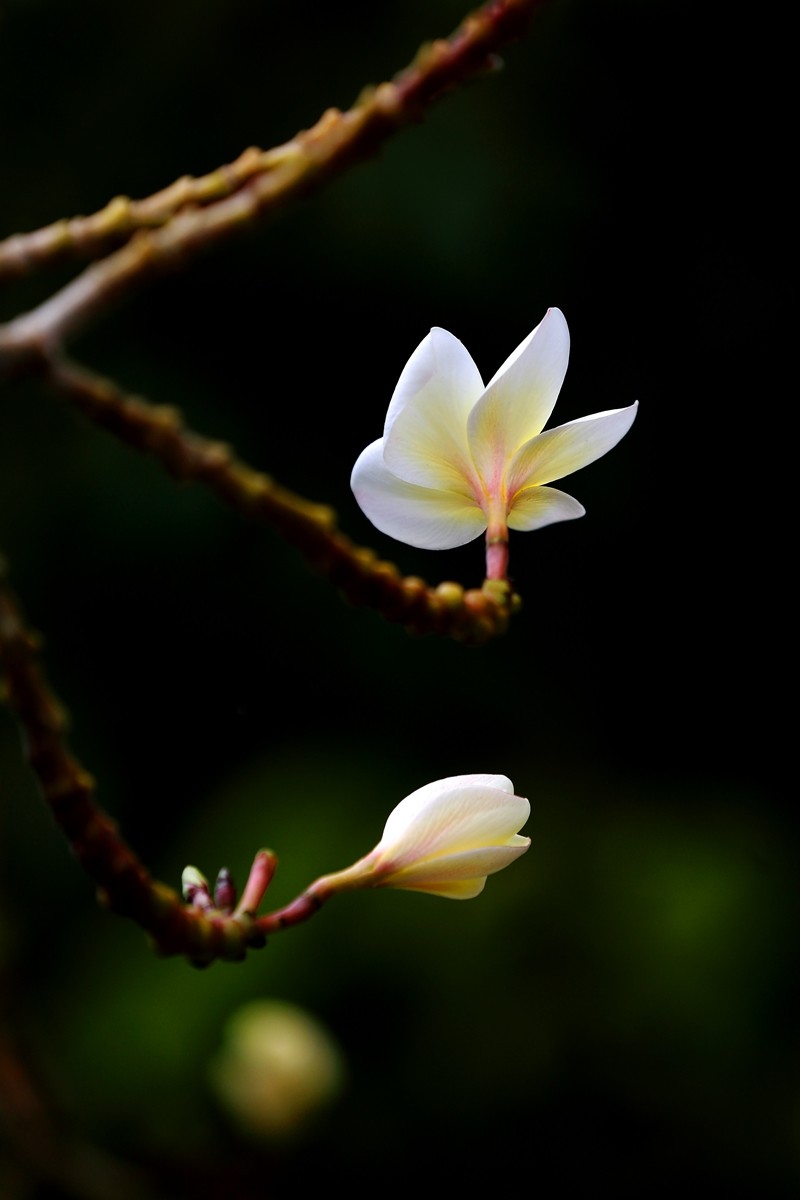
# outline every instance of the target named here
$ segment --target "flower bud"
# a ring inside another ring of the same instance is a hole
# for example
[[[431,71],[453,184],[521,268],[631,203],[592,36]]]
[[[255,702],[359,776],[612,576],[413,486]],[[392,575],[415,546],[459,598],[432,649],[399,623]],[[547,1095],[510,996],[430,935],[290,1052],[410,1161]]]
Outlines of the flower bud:
[[[424,786],[401,801],[388,818],[381,840],[370,854],[342,872],[324,877],[311,889],[324,899],[339,891],[363,887],[393,887],[420,891],[455,899],[473,898],[483,890],[487,876],[502,869],[528,849],[531,840],[517,832],[531,814],[529,800],[515,795],[512,782],[502,775],[474,774],[446,778]]]

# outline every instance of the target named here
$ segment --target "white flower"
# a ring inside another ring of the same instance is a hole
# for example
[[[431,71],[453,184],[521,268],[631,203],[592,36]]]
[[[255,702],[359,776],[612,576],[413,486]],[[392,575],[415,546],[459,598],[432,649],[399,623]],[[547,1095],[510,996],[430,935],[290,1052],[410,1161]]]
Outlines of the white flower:
[[[503,775],[472,774],[446,778],[426,785],[403,799],[388,817],[381,840],[371,853],[348,869],[317,881],[311,889],[324,899],[339,891],[362,887],[391,887],[423,891],[450,898],[468,899],[482,892],[487,876],[502,869],[529,849],[530,839],[517,833],[531,814],[529,800],[515,795],[512,782]]]
[[[463,344],[447,331],[434,327],[411,356],[398,381],[386,417],[383,437],[364,449],[353,468],[351,484],[356,500],[370,521],[382,532],[408,544],[427,549],[449,549],[468,543],[486,530],[488,543],[507,542],[508,528],[525,531],[583,515],[585,510],[572,496],[546,485],[580,469],[609,451],[631,427],[637,404],[588,416],[542,432],[556,402],[568,365],[569,333],[563,313],[552,307],[485,387],[476,366]]]

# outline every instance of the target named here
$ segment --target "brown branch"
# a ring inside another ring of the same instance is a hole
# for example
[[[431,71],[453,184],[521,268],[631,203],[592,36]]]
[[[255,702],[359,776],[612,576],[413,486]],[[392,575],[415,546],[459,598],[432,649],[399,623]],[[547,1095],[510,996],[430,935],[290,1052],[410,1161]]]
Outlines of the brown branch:
[[[302,172],[315,164],[301,162],[305,157],[326,159],[319,141],[330,138],[333,122],[349,125],[350,162],[373,152],[392,130],[419,118],[423,107],[447,90],[492,64],[494,54],[502,46],[520,35],[542,0],[495,0],[468,17],[449,39],[441,39],[422,47],[413,63],[388,84],[366,91],[346,115],[330,109],[312,130],[302,132],[293,140],[266,152],[256,147],[248,148],[235,161],[201,177],[184,176],[154,195],[137,201],[119,195],[97,213],[59,221],[30,233],[13,235],[0,244],[0,279],[22,275],[67,255],[94,258],[138,230],[161,227],[184,208],[207,206],[228,196],[260,177],[293,160]]]
[[[247,922],[241,923],[234,939],[225,939],[227,931],[199,913],[184,906],[175,892],[152,879],[146,868],[119,835],[115,823],[94,803],[94,781],[72,754],[66,740],[68,721],[64,710],[47,685],[36,660],[38,638],[26,629],[17,604],[4,584],[0,580],[0,662],[6,675],[7,697],[25,732],[27,759],[38,779],[46,802],[84,869],[98,886],[100,900],[118,913],[132,918],[151,934],[159,950],[165,954],[183,952],[203,959],[208,956],[243,956],[247,943]]]
[[[283,908],[259,917],[254,913],[277,863],[271,852],[261,851],[255,857],[252,874],[253,886],[248,886],[235,912],[184,904],[176,892],[154,878],[121,836],[116,825],[94,799],[94,780],[73,755],[67,740],[68,722],[65,710],[48,684],[38,662],[39,638],[26,627],[19,605],[3,578],[0,563],[0,664],[6,680],[6,700],[17,716],[24,735],[27,759],[39,782],[44,799],[80,864],[98,887],[98,900],[112,911],[134,921],[149,934],[156,950],[163,955],[185,955],[195,966],[205,966],[218,959],[237,961],[245,957],[247,950],[264,947],[268,935],[295,926],[316,914],[326,897],[308,889]]]
[[[351,604],[374,607],[389,621],[402,624],[411,634],[441,634],[474,646],[505,632],[511,616],[522,604],[506,580],[486,581],[481,589],[466,590],[459,584],[447,581],[433,588],[417,577],[403,577],[393,564],[379,559],[373,551],[358,547],[336,528],[336,516],[331,508],[307,502],[236,458],[229,446],[206,438],[186,428],[178,410],[124,394],[115,384],[63,358],[52,359],[45,378],[56,391],[96,424],[134,448],[153,457],[176,479],[201,483],[241,515],[270,525],[299,550],[311,567],[334,584]]]
[[[159,209],[166,223],[157,229],[140,228],[126,245],[86,270],[43,304],[0,328],[0,375],[35,369],[58,346],[124,294],[160,272],[185,263],[196,254],[337,175],[352,164],[371,155],[398,129],[421,118],[425,107],[450,88],[464,82],[491,64],[498,48],[520,35],[543,0],[493,0],[464,21],[450,39],[434,41],[420,50],[413,63],[390,82],[366,91],[347,113],[329,109],[312,129],[299,134],[289,146],[297,147],[259,171],[257,151],[252,171],[233,192],[203,206],[199,185],[189,207],[178,206],[179,186],[171,199]],[[19,241],[13,239],[12,259],[18,263],[25,260]]]
[[[266,174],[278,165],[300,153],[300,143],[296,139],[267,151],[255,147],[247,148],[236,160],[200,177],[184,176],[153,195],[137,200],[118,195],[97,213],[60,220],[32,232],[14,234],[0,242],[0,282],[31,273],[41,267],[56,264],[66,257],[95,259],[131,237],[137,230],[158,228],[164,225],[182,209],[205,206],[232,194],[258,175]]]

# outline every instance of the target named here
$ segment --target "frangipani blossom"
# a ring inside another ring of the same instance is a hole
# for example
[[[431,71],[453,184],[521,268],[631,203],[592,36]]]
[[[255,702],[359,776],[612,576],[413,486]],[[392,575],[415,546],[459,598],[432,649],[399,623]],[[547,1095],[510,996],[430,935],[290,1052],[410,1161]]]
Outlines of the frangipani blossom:
[[[446,330],[434,327],[413,353],[401,375],[389,405],[382,437],[363,450],[352,471],[351,484],[356,500],[370,521],[382,532],[415,547],[443,550],[460,546],[487,532],[487,576],[501,579],[506,573],[508,529],[527,531],[584,515],[584,507],[570,495],[546,485],[582,468],[610,450],[631,427],[638,403],[584,417],[544,431],[565,377],[569,354],[569,333],[563,313],[552,307],[485,387],[476,366],[463,344]]]
[[[311,889],[322,900],[340,891],[364,887],[389,887],[423,891],[450,898],[465,899],[478,895],[484,888],[487,876],[502,869],[529,849],[530,839],[517,833],[531,814],[529,800],[515,795],[513,785],[505,775],[471,774],[442,779],[418,789],[399,803],[386,822],[382,838],[373,851],[346,870],[319,879]]]

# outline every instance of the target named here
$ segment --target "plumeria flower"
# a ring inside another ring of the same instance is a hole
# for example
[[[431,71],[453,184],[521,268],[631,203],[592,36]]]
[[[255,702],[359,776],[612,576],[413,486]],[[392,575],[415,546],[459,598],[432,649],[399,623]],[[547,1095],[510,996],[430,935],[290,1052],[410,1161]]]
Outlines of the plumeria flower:
[[[485,386],[476,365],[461,342],[442,328],[433,328],[409,359],[397,383],[386,417],[383,436],[363,450],[352,471],[351,484],[356,500],[370,521],[382,532],[412,546],[430,549],[455,548],[486,532],[488,578],[506,578],[508,529],[527,531],[584,515],[584,507],[569,494],[546,485],[582,468],[610,450],[631,427],[638,403],[584,417],[544,431],[565,377],[569,353],[569,331],[561,310],[552,308]]]
[[[346,870],[318,879],[310,890],[320,902],[341,891],[367,887],[390,887],[420,891],[455,899],[469,899],[481,893],[489,875],[502,869],[529,849],[530,839],[517,833],[530,816],[530,801],[514,794],[513,783],[505,775],[471,774],[446,778],[423,786],[400,802],[389,816],[379,843],[370,853]]]

